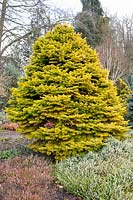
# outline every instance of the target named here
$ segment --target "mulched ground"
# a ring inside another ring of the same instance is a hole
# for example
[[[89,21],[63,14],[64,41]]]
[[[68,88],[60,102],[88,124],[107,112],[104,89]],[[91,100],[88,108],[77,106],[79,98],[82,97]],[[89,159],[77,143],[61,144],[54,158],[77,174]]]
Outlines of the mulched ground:
[[[63,188],[62,186],[55,184],[51,174],[51,164],[48,160],[41,156],[41,157],[35,155],[29,154],[31,155],[24,155],[13,158],[9,160],[0,160],[0,200],[81,200],[81,198],[75,196],[67,193]],[[13,131],[0,131],[0,151],[3,150],[12,149],[14,148],[23,150],[24,146],[29,142],[26,139],[22,138],[22,136],[17,133]]]

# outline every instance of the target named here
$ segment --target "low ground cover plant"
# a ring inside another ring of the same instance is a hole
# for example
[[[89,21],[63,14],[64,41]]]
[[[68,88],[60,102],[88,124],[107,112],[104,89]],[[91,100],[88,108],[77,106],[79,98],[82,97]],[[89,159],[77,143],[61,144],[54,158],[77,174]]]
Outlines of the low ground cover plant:
[[[19,127],[17,123],[5,123],[1,125],[1,128],[5,130],[11,130],[16,131],[18,127]]]
[[[90,152],[83,157],[76,157],[70,158],[56,164],[55,172],[55,176],[58,183],[62,185],[66,190],[80,196],[85,200],[133,200],[133,137],[123,142],[117,140],[111,139],[107,142],[107,146],[101,150],[97,152]]]
[[[0,174],[1,180],[0,195],[1,199],[11,200],[16,200],[20,199],[25,200],[40,200],[47,199],[47,194],[48,196],[47,190],[48,192],[47,187],[50,183],[52,179],[50,173],[50,168],[47,161],[46,161],[42,158],[30,156],[26,156],[28,157],[18,157],[2,162],[0,166]],[[53,193],[52,189],[50,193]]]
[[[51,161],[47,159],[44,159],[44,157],[36,155],[36,156],[31,155],[29,156],[23,156],[19,157],[19,156],[8,160],[4,160],[0,162],[0,200],[81,200],[80,198],[76,197],[73,195],[67,194],[63,189],[58,187],[54,182],[53,178],[51,175],[52,168],[51,165]]]
[[[15,149],[6,149],[8,150],[4,150],[0,151],[0,159],[12,159],[12,158],[17,156],[21,154],[21,152],[19,150]]]

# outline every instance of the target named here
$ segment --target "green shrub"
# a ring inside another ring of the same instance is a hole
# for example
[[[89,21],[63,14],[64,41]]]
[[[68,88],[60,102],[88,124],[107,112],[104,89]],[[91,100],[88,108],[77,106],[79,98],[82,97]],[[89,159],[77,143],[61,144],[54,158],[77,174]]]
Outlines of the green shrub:
[[[126,116],[129,121],[129,125],[133,128],[133,93],[132,95],[128,100],[128,111],[127,116]]]
[[[117,88],[117,92],[120,98],[120,100],[126,107],[127,105],[127,101],[130,96],[131,96],[132,92],[128,85],[124,80],[120,79],[118,79],[115,84]]]
[[[7,120],[6,115],[4,111],[0,111],[0,125],[1,125],[6,122],[7,122]]]
[[[1,125],[1,128],[7,130],[12,130],[16,131],[18,127],[18,124],[16,123],[11,123],[7,122],[9,123],[5,123]]]
[[[133,198],[133,141],[133,137],[123,142],[116,140],[112,140],[108,141],[107,146],[100,151],[96,152],[89,152],[86,156],[82,157],[76,157],[65,160],[56,164],[55,172],[55,176],[59,183],[64,186],[66,190],[74,194],[81,196],[85,200],[132,200]]]
[[[10,159],[14,157],[19,155],[21,153],[16,149],[7,149],[9,150],[0,151],[0,159]]]
[[[52,155],[59,160],[71,156],[85,153],[91,150],[95,150],[104,145],[104,140],[111,135],[120,139],[126,137],[127,127],[127,123],[122,116],[125,112],[125,108],[123,108],[117,95],[116,89],[113,85],[112,81],[108,80],[107,75],[107,71],[103,69],[97,56],[96,52],[87,45],[86,40],[81,38],[80,34],[75,34],[73,28],[67,25],[57,25],[52,32],[48,32],[45,36],[38,39],[33,46],[33,53],[29,65],[25,67],[26,77],[22,79],[18,83],[18,88],[12,89],[12,97],[9,102],[9,107],[7,110],[9,118],[19,124],[19,131],[29,138],[35,141],[29,146],[35,151],[46,153]]]

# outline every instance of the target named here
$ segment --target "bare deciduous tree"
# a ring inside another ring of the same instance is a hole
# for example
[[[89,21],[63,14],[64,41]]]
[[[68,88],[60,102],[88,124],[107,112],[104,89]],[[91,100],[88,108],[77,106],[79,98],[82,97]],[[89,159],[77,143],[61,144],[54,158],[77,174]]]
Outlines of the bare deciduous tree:
[[[12,48],[18,44],[21,46],[20,48],[22,52],[22,45],[27,47],[29,45],[31,46],[35,39],[41,35],[46,33],[47,31],[52,29],[55,24],[58,23],[72,21],[73,16],[64,11],[57,9],[53,8],[50,4],[49,6],[47,0],[0,0],[0,9],[1,13],[0,20],[0,70],[4,69],[3,68],[3,65],[6,60],[7,55],[11,55],[12,58]],[[28,42],[26,46],[25,44]]]
[[[28,16],[28,10],[32,7],[36,6],[39,2],[39,0],[15,0],[0,0],[0,9],[1,13],[0,18],[0,69],[2,72],[3,68],[3,58],[6,58],[2,56],[6,54],[4,53],[7,52],[10,46],[14,43],[26,37],[31,34],[31,30],[29,31],[30,30],[27,31],[28,24],[28,20],[26,19]]]
[[[110,37],[108,36],[104,41],[101,46],[97,47],[97,51],[99,55],[101,61],[104,67],[109,70],[109,78],[115,82],[120,78],[121,78],[127,75],[129,69],[128,62],[128,61],[125,55],[124,56],[123,48],[113,41],[112,37]]]
[[[115,82],[120,78],[127,76],[127,75],[129,72],[129,66],[130,68],[129,62],[129,58],[127,55],[127,51],[125,47],[126,41],[127,43],[126,39],[125,42],[123,37],[125,34],[125,27],[124,23],[120,30],[120,26],[121,24],[118,18],[115,17],[110,19],[110,31],[106,34],[105,35],[104,40],[102,44],[96,48],[99,55],[101,61],[104,67],[109,70],[109,78],[113,80]],[[123,28],[123,32],[122,30]],[[105,31],[106,33],[106,30]]]

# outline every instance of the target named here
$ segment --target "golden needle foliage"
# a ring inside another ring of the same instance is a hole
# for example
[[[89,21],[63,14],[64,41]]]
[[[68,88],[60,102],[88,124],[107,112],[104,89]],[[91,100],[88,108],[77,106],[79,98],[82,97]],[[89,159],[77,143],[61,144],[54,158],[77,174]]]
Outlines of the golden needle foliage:
[[[33,46],[33,53],[30,60],[30,64],[25,67],[26,73],[26,77],[22,79],[18,82],[18,88],[12,90],[12,96],[9,102],[9,106],[7,109],[8,115],[11,120],[19,123],[19,131],[29,138],[35,140],[30,146],[33,150],[51,155],[52,155],[58,160],[75,155],[83,154],[90,150],[95,150],[104,145],[104,141],[107,137],[112,136],[120,139],[126,137],[127,127],[127,122],[124,120],[123,115],[125,111],[121,104],[115,88],[112,83],[107,77],[107,71],[103,69],[97,56],[96,52],[87,45],[86,40],[81,38],[80,34],[76,34],[71,26],[65,24],[61,25],[57,25],[53,31],[38,39]]]

